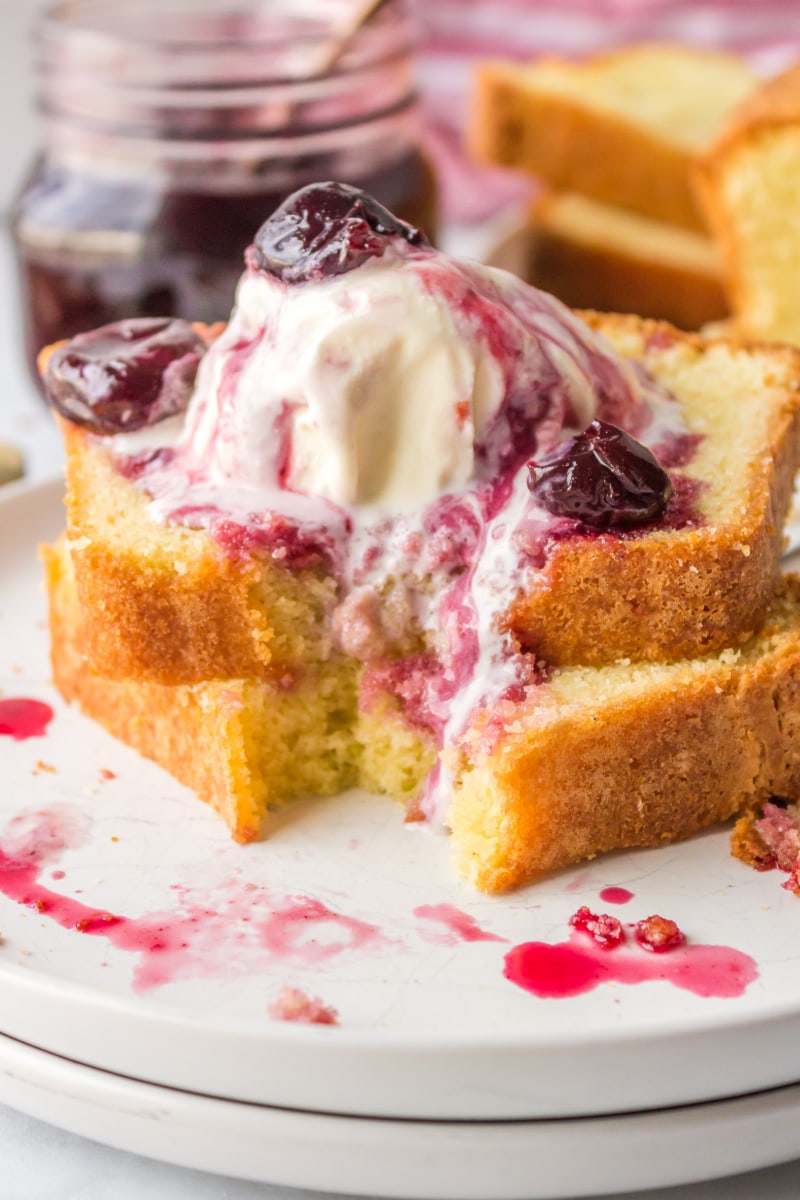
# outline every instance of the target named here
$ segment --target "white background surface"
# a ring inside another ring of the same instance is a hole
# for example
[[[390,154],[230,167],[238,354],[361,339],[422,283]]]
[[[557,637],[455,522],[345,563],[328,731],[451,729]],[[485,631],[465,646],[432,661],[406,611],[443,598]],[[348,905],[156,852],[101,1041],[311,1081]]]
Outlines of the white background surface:
[[[45,0],[0,0],[0,95],[3,115],[0,121],[0,151],[3,167],[0,177],[0,212],[6,211],[28,162],[31,145],[35,139],[36,125],[31,96],[31,77],[29,43],[29,31],[37,13],[45,4]]]
[[[117,1200],[138,1200],[147,1195],[159,1200],[281,1200],[309,1198],[312,1194],[225,1179],[169,1166],[96,1145],[0,1106],[0,1197],[4,1200]],[[54,432],[26,377],[18,342],[14,282],[6,241],[0,247],[0,436],[24,447],[31,477],[41,478],[58,470],[59,451]],[[0,189],[0,211],[4,211],[29,154],[35,127],[29,108],[26,32],[38,3],[24,0],[0,0],[0,151],[4,157]],[[800,1161],[793,1164],[717,1183],[648,1193],[648,1200],[795,1200],[800,1193]],[[329,1182],[335,1191],[336,1179]]]

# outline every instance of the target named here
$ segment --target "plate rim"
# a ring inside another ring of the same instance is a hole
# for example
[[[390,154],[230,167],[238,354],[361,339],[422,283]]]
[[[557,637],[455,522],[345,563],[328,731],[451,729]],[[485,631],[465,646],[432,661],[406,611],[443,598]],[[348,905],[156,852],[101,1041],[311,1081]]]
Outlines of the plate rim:
[[[379,1064],[399,1067],[410,1052],[425,1055],[433,1073],[460,1057],[461,1079],[476,1084],[469,1071],[482,1056],[499,1056],[511,1064],[517,1055],[537,1056],[546,1064],[565,1051],[596,1058],[608,1050],[609,1030],[574,1028],[556,1032],[538,1029],[534,1020],[523,1035],[492,1027],[480,1038],[449,1030],[413,1032],[375,1026],[367,1029],[340,1027],[332,1038],[330,1030],[314,1026],[281,1023],[258,1025],[242,1018],[223,1019],[220,1013],[198,1019],[193,1014],[181,1015],[171,1008],[151,1009],[137,997],[103,992],[73,980],[59,979],[31,971],[21,973],[10,963],[0,963],[6,1010],[12,998],[19,1009],[13,1026],[7,1032],[41,1048],[43,1052],[62,1053],[64,1048],[32,1038],[24,1001],[33,999],[39,1010],[60,1005],[102,1011],[114,1027],[133,1020],[157,1030],[165,1042],[172,1036],[185,1041],[192,1028],[219,1041],[256,1043],[260,1054],[280,1058],[293,1051],[333,1073],[354,1054],[374,1054]],[[760,1001],[757,1015],[735,1009],[706,1017],[703,1008],[671,1017],[659,1012],[658,1025],[613,1027],[614,1051],[661,1052],[678,1038],[684,1043],[702,1039],[707,1056],[719,1042],[749,1030],[759,1033],[765,1024],[775,1027],[788,1023],[800,1032],[800,995],[794,999]],[[63,498],[63,480],[56,478],[13,485],[14,493],[0,492],[0,518],[3,527],[15,506],[42,504],[33,519]],[[539,1118],[540,1114],[520,1111],[519,1101],[506,1098],[502,1115],[491,1118],[475,1109],[475,1098],[461,1098],[453,1111],[453,1119],[468,1120]],[[731,1094],[731,1088],[705,1083],[702,1095],[692,1095],[691,1102],[705,1102]],[[759,1080],[758,1087],[787,1086],[792,1075]],[[176,1076],[156,1078],[146,1077],[155,1086],[185,1086]],[[342,1113],[364,1110],[362,1106],[351,1103],[334,1107],[325,1104],[324,1111]],[[69,1055],[95,1070],[105,1066],[87,1054]],[[405,1111],[383,1111],[383,1117],[413,1116],[406,1106]],[[619,1111],[619,1105],[610,1100],[611,1107],[592,1108],[591,1112]],[[653,1106],[641,1098],[634,1107],[643,1110]],[[670,1105],[688,1102],[672,1098]]]
[[[799,1149],[796,1118],[800,1111],[800,1084],[681,1108],[580,1118],[470,1123],[380,1119],[281,1109],[208,1097],[123,1078],[26,1046],[0,1034],[0,1098],[19,1110],[97,1142],[188,1168],[205,1170],[274,1185],[329,1190],[332,1177],[339,1193],[407,1200],[528,1200],[562,1200],[700,1182],[793,1161]],[[755,1124],[764,1136],[748,1138],[731,1136]],[[658,1136],[659,1156],[646,1150]]]

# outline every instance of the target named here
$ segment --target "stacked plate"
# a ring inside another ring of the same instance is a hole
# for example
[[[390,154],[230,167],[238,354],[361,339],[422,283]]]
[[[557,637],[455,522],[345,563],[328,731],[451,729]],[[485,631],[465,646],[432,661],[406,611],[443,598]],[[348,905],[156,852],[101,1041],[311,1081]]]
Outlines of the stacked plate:
[[[47,636],[36,543],[54,537],[62,522],[60,484],[28,489],[12,486],[1,495],[0,698],[37,702],[13,708],[20,721],[4,739],[0,817],[0,1100],[86,1136],[177,1163],[282,1184],[388,1197],[562,1197],[681,1183],[784,1161],[800,1154],[800,907],[776,873],[758,874],[729,857],[726,831],[716,831],[677,847],[612,856],[502,897],[481,897],[453,878],[446,839],[406,825],[392,803],[360,793],[290,807],[275,818],[270,839],[248,847],[233,846],[219,821],[186,790],[61,703],[48,681]],[[626,930],[654,912],[675,920],[688,936],[687,948],[657,957],[635,943],[605,953],[569,926],[569,918],[581,905],[618,916]],[[307,1013],[336,1023],[303,1023],[285,1019],[310,999]]]

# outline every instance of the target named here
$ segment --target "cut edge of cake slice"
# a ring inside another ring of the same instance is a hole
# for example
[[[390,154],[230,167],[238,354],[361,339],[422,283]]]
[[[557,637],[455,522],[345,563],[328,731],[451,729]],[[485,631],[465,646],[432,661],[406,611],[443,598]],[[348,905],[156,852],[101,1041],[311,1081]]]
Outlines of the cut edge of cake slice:
[[[48,593],[53,681],[61,694],[121,741],[162,766],[219,813],[236,841],[249,842],[260,836],[267,811],[300,796],[330,796],[356,784],[387,793],[408,806],[437,758],[432,739],[400,722],[396,700],[386,695],[366,713],[359,710],[358,663],[341,655],[266,678],[259,676],[218,679],[192,684],[169,685],[146,679],[108,679],[93,671],[86,657],[87,633],[92,621],[80,601],[67,540],[63,536],[54,544],[41,547]]]
[[[160,523],[148,516],[146,495],[115,469],[111,455],[85,431],[60,418],[66,453],[66,497],[68,548],[73,560],[81,604],[88,613],[86,652],[95,670],[114,678],[143,678],[168,684],[250,676],[281,677],[294,663],[323,661],[330,655],[330,633],[325,617],[336,597],[336,580],[315,568],[289,571],[266,556],[227,553],[204,531],[179,523]]]
[[[544,571],[544,586],[523,591],[509,622],[521,645],[552,665],[599,665],[619,659],[662,661],[693,657],[745,642],[757,631],[767,611],[780,573],[783,533],[800,454],[800,359],[791,348],[751,343],[735,338],[709,339],[678,331],[666,323],[613,314],[581,313],[589,325],[608,339],[616,353],[639,362],[681,402],[689,436],[700,439],[686,467],[673,473],[676,482],[695,492],[702,523],[633,534],[566,539],[552,550]]]

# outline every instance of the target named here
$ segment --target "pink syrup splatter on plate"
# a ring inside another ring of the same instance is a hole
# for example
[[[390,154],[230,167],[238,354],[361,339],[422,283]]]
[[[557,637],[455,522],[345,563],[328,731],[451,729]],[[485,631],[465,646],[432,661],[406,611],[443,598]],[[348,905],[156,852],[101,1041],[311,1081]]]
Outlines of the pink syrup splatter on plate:
[[[46,703],[33,699],[8,697],[0,700],[0,735],[8,736],[18,741],[44,736],[48,726],[54,715],[53,709]]]
[[[623,887],[617,886],[609,886],[602,889],[599,894],[599,898],[606,903],[620,905],[625,904],[634,898],[634,893]]]
[[[305,896],[293,896],[286,899],[258,923],[257,935],[260,945],[276,956],[300,955],[306,963],[317,963],[336,956],[345,951],[361,949],[375,942],[378,931],[376,926],[331,910],[319,901]]]
[[[556,943],[531,942],[515,946],[504,958],[504,975],[509,981],[541,998],[566,998],[588,992],[605,983],[637,984],[652,981],[663,981],[702,997],[734,998],[740,996],[758,976],[757,964],[750,956],[733,948],[717,945],[689,944],[665,954],[655,955],[641,949],[604,949],[576,930],[567,941]]]
[[[482,929],[473,917],[450,904],[443,904],[418,906],[413,911],[414,916],[444,927],[437,930],[422,930],[422,936],[427,940],[443,944],[454,944],[458,942],[475,942],[479,941],[506,942],[508,939]]]
[[[593,877],[591,871],[587,870],[583,870],[573,877],[566,885],[564,890],[570,893],[581,891],[590,886]]]
[[[138,955],[133,980],[134,989],[144,991],[179,979],[252,973],[277,960],[297,964],[318,964],[349,951],[395,944],[370,923],[333,911],[318,901],[305,896],[275,897],[257,885],[234,881],[223,884],[218,899],[204,889],[202,902],[194,901],[191,889],[179,888],[179,908],[131,917],[94,907],[42,885],[40,879],[43,869],[61,852],[82,842],[84,829],[66,808],[12,819],[0,844],[0,893],[66,929],[103,938],[118,949]]]

